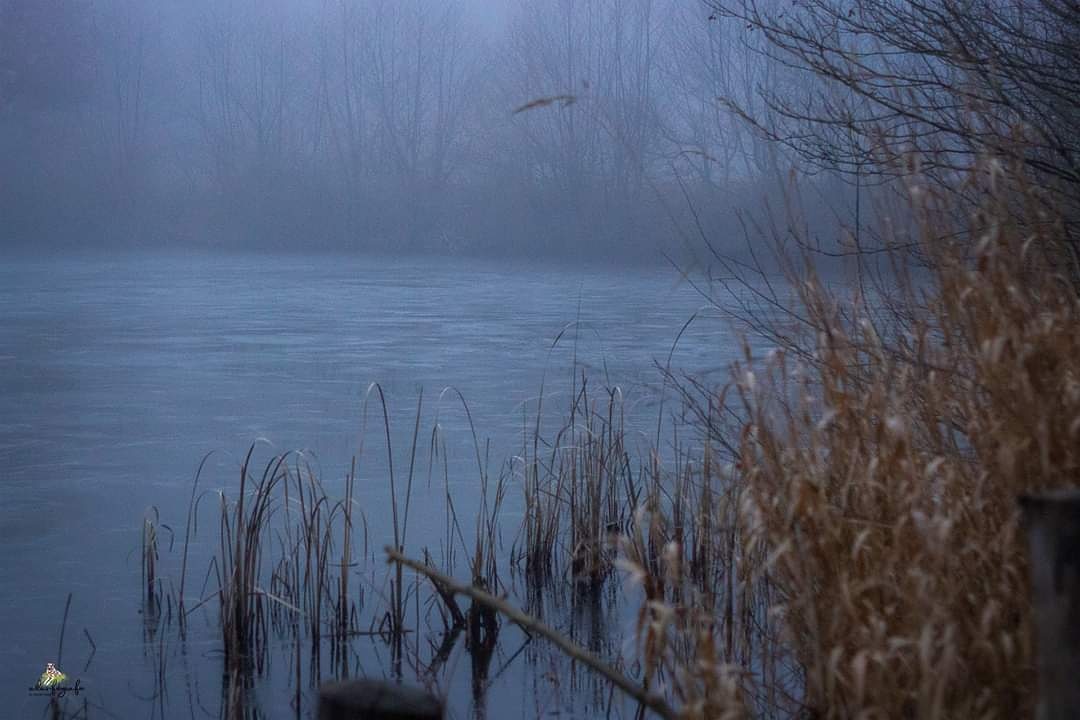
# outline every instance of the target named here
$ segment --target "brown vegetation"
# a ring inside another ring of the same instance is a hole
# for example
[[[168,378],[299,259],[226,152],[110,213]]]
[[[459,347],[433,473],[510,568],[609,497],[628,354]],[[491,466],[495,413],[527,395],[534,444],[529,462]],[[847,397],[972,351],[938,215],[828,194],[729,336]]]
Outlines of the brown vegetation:
[[[799,283],[801,309],[813,334],[812,360],[795,362],[781,351],[760,380],[747,370],[737,384],[748,420],[742,435],[738,483],[746,488],[741,515],[745,551],[768,553],[769,563],[761,568],[773,581],[789,644],[805,677],[805,705],[823,717],[1014,717],[1030,715],[1033,701],[1030,610],[1024,545],[1019,535],[1017,495],[1080,481],[1080,341],[1076,334],[1079,306],[1074,288],[1047,249],[1057,246],[1063,226],[1045,214],[1020,169],[987,160],[968,180],[983,202],[965,230],[975,246],[945,240],[957,234],[934,195],[918,183],[911,186],[920,242],[932,262],[928,281],[917,284],[901,270],[892,289],[894,314],[875,318],[873,297],[841,298],[810,274]]]
[[[1077,294],[1054,251],[1063,231],[1021,169],[988,159],[967,180],[982,203],[965,228],[956,228],[948,201],[915,180],[910,187],[917,237],[897,237],[891,285],[861,291],[859,283],[832,290],[811,271],[790,278],[799,295],[791,310],[803,327],[766,359],[751,359],[734,369],[733,383],[718,394],[686,383],[683,392],[712,441],[737,451],[732,471],[714,479],[708,453],[700,463],[692,515],[680,517],[679,505],[643,504],[632,534],[623,540],[624,558],[646,592],[638,626],[646,683],[664,681],[688,718],[739,715],[838,717],[1031,717],[1034,699],[1031,612],[1024,540],[1020,533],[1018,494],[1078,484],[1080,473],[1080,348]],[[921,276],[909,273],[912,241],[933,261]],[[680,497],[676,476],[667,482],[668,496]],[[720,424],[717,415],[741,420]]]

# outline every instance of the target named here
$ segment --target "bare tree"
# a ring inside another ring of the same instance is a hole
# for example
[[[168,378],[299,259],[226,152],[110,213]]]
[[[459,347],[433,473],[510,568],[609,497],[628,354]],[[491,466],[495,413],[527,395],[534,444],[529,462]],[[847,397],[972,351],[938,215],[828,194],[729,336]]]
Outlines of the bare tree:
[[[589,3],[565,0],[555,3],[521,3],[513,20],[505,53],[504,104],[532,111],[514,114],[511,134],[522,191],[537,216],[542,216],[550,234],[565,248],[575,246],[580,236],[621,238],[638,223],[647,178],[660,153],[662,114],[656,103],[662,34],[659,25],[665,15],[656,0],[603,0]]]
[[[342,169],[343,191],[349,227],[386,237],[404,229],[411,243],[420,242],[441,218],[440,204],[455,172],[460,170],[459,160],[470,109],[467,93],[475,71],[475,58],[466,41],[467,26],[459,4],[419,0],[404,2],[375,1],[362,3],[344,1],[328,5],[318,64],[320,99],[327,109],[328,134],[335,164]]]
[[[732,23],[717,22],[702,4],[677,5],[667,32],[664,71],[667,103],[675,108],[667,125],[668,138],[683,159],[693,167],[707,186],[719,181],[729,183],[736,178],[752,178],[772,170],[774,156],[760,134],[753,132],[726,103],[733,103],[743,112],[760,118],[766,109],[759,88],[767,87],[778,93],[792,84],[791,72],[761,53],[760,36],[748,35]]]
[[[109,197],[118,216],[137,222],[143,210],[150,183],[148,177],[147,135],[149,46],[152,42],[152,30],[149,16],[143,4],[127,0],[113,0],[98,5],[94,22],[100,109],[96,114],[106,157],[104,162],[108,169]],[[123,234],[137,232],[127,223],[116,229]]]
[[[708,0],[717,17],[765,40],[761,54],[806,76],[800,93],[761,87],[767,106],[764,113],[728,100],[763,136],[787,147],[812,166],[836,169],[860,180],[885,179],[905,169],[898,159],[915,150],[925,159],[921,169],[948,190],[959,186],[955,178],[981,155],[1018,156],[1073,224],[1067,235],[1075,264],[1080,180],[1080,5],[1076,0],[808,0],[776,6],[761,0]]]

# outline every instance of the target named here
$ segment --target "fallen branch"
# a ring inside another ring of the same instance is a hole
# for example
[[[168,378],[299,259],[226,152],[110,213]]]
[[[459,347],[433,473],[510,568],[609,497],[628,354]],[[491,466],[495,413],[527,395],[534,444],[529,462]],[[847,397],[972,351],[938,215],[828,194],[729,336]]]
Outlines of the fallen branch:
[[[452,594],[465,596],[497,611],[528,632],[544,636],[568,656],[582,663],[606,678],[622,691],[666,720],[676,720],[678,715],[662,696],[651,692],[556,631],[503,600],[473,586],[460,583],[430,567],[410,558],[387,546],[385,550],[389,561],[414,570]]]
[[[453,628],[459,629],[466,624],[465,617],[454,599],[454,594],[447,589],[437,580],[433,578],[429,578],[433,586],[451,615],[453,623]],[[425,566],[431,567],[430,557],[425,549]]]

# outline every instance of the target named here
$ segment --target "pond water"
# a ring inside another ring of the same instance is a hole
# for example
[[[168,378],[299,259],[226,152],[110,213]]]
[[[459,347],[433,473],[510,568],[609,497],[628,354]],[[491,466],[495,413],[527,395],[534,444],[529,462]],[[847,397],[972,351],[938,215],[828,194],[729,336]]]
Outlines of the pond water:
[[[461,401],[442,389],[453,386],[466,400],[482,444],[487,440],[492,473],[522,446],[523,417],[534,409],[542,380],[554,407],[566,395],[574,362],[597,384],[619,384],[643,436],[655,423],[661,378],[654,362],[665,362],[679,330],[704,300],[672,271],[490,265],[452,261],[337,257],[144,255],[53,260],[0,260],[0,513],[0,677],[6,717],[43,717],[46,700],[27,693],[48,661],[81,682],[91,717],[222,717],[221,656],[212,629],[196,627],[183,646],[171,634],[146,645],[140,610],[140,532],[147,507],[182,537],[193,475],[202,456],[213,450],[201,486],[236,488],[240,458],[254,439],[268,440],[260,456],[302,447],[318,468],[331,496],[338,495],[351,459],[361,449],[356,491],[370,537],[366,566],[382,568],[381,547],[392,535],[381,410],[368,409],[368,430],[362,433],[366,390],[377,381],[387,396],[395,463],[406,462],[420,388],[424,390],[421,437],[429,436],[436,419],[446,434],[453,492],[459,514],[473,515],[479,498],[476,457]],[[516,658],[521,639],[508,632],[491,667],[484,702],[488,716],[592,716],[609,700],[609,689],[586,679],[532,643]],[[719,369],[738,354],[738,344],[721,320],[696,321],[680,340],[671,364],[692,373]],[[420,483],[414,491],[408,547],[437,546],[445,531],[442,495]],[[457,652],[441,677],[452,717],[481,714],[471,697],[469,669]],[[271,671],[259,715],[296,718],[287,666]],[[388,675],[387,650],[375,639],[356,644],[355,675]],[[503,524],[514,530],[520,515],[520,489],[511,484]],[[163,573],[175,572],[176,547],[170,555],[163,535]],[[68,593],[72,597],[61,656],[57,647]],[[209,545],[217,529],[204,522],[195,542]],[[301,717],[312,715],[312,693],[305,686]],[[200,586],[207,567],[203,556],[192,573]],[[165,674],[167,694],[159,694],[158,670]]]

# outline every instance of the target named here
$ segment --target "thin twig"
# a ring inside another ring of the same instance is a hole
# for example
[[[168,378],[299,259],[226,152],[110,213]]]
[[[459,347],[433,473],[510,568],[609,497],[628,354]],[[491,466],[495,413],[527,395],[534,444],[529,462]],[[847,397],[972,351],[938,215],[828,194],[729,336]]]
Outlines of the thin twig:
[[[91,652],[84,666],[83,670],[84,674],[88,669],[96,653],[96,644],[93,640],[90,634],[86,628],[84,628],[84,634],[91,646]]]
[[[58,665],[62,660],[62,653],[65,630],[72,597],[72,593],[69,592],[66,602],[60,634],[59,641],[56,664]]]

